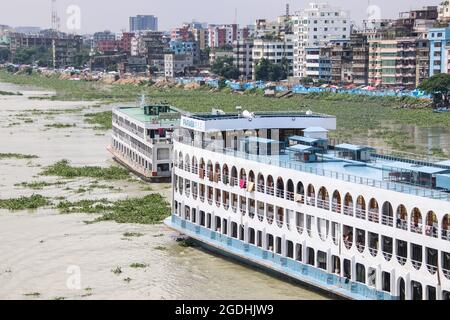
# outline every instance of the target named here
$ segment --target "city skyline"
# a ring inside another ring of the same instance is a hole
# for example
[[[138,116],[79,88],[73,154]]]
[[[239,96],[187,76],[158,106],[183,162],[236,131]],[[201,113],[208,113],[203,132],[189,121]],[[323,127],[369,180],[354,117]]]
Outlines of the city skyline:
[[[159,30],[167,31],[180,25],[184,22],[195,21],[213,23],[234,23],[237,9],[237,23],[245,25],[254,23],[257,18],[266,18],[271,20],[285,13],[285,7],[288,2],[292,13],[306,7],[311,1],[281,1],[277,2],[265,0],[248,0],[244,2],[235,0],[215,3],[212,7],[210,1],[198,0],[195,6],[185,2],[174,0],[153,0],[151,5],[147,4],[142,0],[130,0],[125,3],[115,3],[111,6],[107,6],[104,0],[94,2],[85,0],[58,0],[57,6],[62,31],[67,31],[66,23],[70,15],[65,12],[67,8],[73,5],[80,7],[81,13],[81,29],[76,33],[92,33],[96,31],[109,30],[116,32],[128,29],[128,18],[138,14],[158,16],[159,22]],[[13,27],[22,26],[34,26],[45,28],[51,28],[51,0],[17,0],[2,4],[3,8],[0,12],[0,24],[5,24]],[[340,7],[344,10],[350,11],[352,21],[359,25],[367,16],[367,9],[371,6],[378,6],[380,10],[379,15],[376,9],[372,10],[374,17],[391,18],[399,17],[397,13],[430,5],[437,5],[442,1],[416,0],[412,6],[411,1],[403,0],[392,2],[385,0],[353,1],[340,0],[316,1],[319,2],[327,2],[331,5]],[[20,10],[25,6],[29,9],[26,11]],[[10,12],[21,12],[20,16]],[[389,5],[389,10],[382,9]]]

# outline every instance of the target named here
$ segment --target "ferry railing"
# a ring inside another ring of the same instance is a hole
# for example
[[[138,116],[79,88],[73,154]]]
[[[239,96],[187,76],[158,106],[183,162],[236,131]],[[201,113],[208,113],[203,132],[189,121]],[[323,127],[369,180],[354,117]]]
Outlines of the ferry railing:
[[[378,253],[378,249],[377,248],[373,248],[369,247],[369,251],[371,255],[375,257],[375,255],[376,257]]]
[[[194,174],[198,174],[198,167],[199,166],[195,165],[193,166],[192,167],[192,173]]]
[[[238,179],[235,177],[231,177],[230,180],[230,186],[237,186],[238,184]]]
[[[205,201],[205,197],[200,195],[199,198],[201,202],[204,202]]]
[[[277,219],[277,221],[276,222],[278,227],[281,228],[282,228],[284,223],[282,223],[284,222]]]
[[[441,238],[444,240],[450,241],[450,232],[447,230],[443,229],[442,231]]]
[[[212,205],[213,204],[213,200],[212,197],[208,197],[207,202],[208,200],[209,205]]]
[[[407,261],[407,258],[399,255],[396,256],[398,261],[401,265],[405,265]]]
[[[305,196],[302,194],[295,194],[295,200],[297,203],[301,203],[301,204],[305,203]]]
[[[190,172],[191,170],[190,169],[190,165],[187,163],[186,162],[184,169],[185,171]]]
[[[309,236],[311,237],[312,236],[312,232],[311,228],[306,228],[306,230]]]
[[[304,228],[305,227],[299,226],[297,224],[296,228],[298,232],[300,235],[303,234]]]
[[[289,191],[286,191],[286,199],[290,201],[294,201],[294,193]]]
[[[276,197],[280,198],[284,198],[284,190],[281,189],[277,189],[276,192]]]
[[[353,244],[353,242],[345,239],[343,241],[345,246],[347,249],[351,249],[351,248]]]
[[[261,223],[264,219],[264,210],[258,210],[257,213],[258,219]]]
[[[247,211],[247,209],[243,206],[241,206],[240,209],[241,214],[244,216],[246,215]]]
[[[393,217],[391,216],[382,215],[382,224],[388,226],[392,227],[393,225]]]
[[[385,251],[382,251],[382,253],[384,257],[387,261],[390,261],[392,259],[393,255],[392,253],[389,253]]]
[[[348,206],[344,205],[343,207],[343,211],[344,215],[350,216],[353,217],[354,213],[354,211],[353,206]]]
[[[317,199],[317,207],[325,210],[329,210],[330,209],[329,204],[329,199],[321,200],[323,199]]]
[[[253,219],[255,215],[255,208],[253,207],[249,207],[248,211],[249,213],[249,217]]]
[[[307,195],[306,200],[306,204],[310,206],[315,206],[315,198],[313,197],[308,197]]]
[[[271,225],[273,223],[274,217],[273,216],[269,216],[268,214],[267,218],[267,222]]]
[[[427,268],[430,273],[434,275],[437,271],[437,266],[434,265],[426,264]]]
[[[360,243],[357,243],[356,246],[359,252],[362,253],[365,249],[365,245]]]
[[[435,226],[425,225],[425,235],[431,237],[438,238],[438,230]]]
[[[225,210],[228,210],[230,206],[228,203],[223,203],[223,206]]]
[[[220,199],[215,201],[217,207],[219,208],[221,205],[221,200]]]
[[[236,205],[232,205],[231,207],[233,212],[236,213],[237,211],[237,206]]]
[[[274,188],[272,187],[267,186],[266,189],[266,194],[274,196]]]
[[[257,192],[261,193],[265,193],[264,191],[265,187],[264,184],[257,184]]]
[[[338,245],[339,244],[338,239],[338,237],[336,236],[332,236],[333,243],[336,245]]]
[[[397,228],[400,229],[407,231],[408,229],[408,221],[403,219],[397,219]]]
[[[291,224],[288,222],[285,223],[285,224],[288,230],[291,230]]]
[[[410,223],[410,228],[411,232],[419,234],[422,234],[423,233],[422,228],[423,230],[422,226],[423,227],[422,223],[417,223],[417,224],[413,222]]]
[[[450,270],[445,268],[442,268],[442,272],[447,279],[450,279]]]
[[[340,203],[333,201],[332,204],[332,211],[336,213],[341,213],[342,207]]]
[[[450,201],[450,194],[441,191],[414,186],[406,185],[398,182],[384,181],[377,180],[359,176],[352,175],[340,172],[310,167],[305,164],[299,163],[292,160],[282,160],[275,156],[271,156],[255,155],[231,149],[219,147],[216,142],[212,141],[210,142],[206,141],[199,147],[210,151],[224,154],[248,160],[300,171],[321,176],[327,177],[352,183],[360,184],[382,189],[424,197],[433,199],[437,199],[446,201]],[[178,135],[174,135],[175,140],[183,144],[192,145],[189,138]]]
[[[365,210],[360,208],[356,208],[355,213],[355,217],[361,219],[365,220],[366,218],[366,214]]]
[[[419,270],[421,268],[422,264],[422,262],[414,260],[411,259],[411,263],[415,269]]]
[[[369,209],[368,215],[368,219],[370,222],[379,223],[379,211],[375,210]]]

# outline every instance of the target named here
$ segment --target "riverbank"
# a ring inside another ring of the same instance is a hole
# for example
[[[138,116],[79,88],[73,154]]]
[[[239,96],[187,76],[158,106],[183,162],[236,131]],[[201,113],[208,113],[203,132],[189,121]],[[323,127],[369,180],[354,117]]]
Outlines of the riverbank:
[[[228,112],[234,112],[237,105],[252,111],[308,110],[337,116],[337,130],[330,133],[330,137],[355,143],[368,144],[383,148],[395,149],[400,151],[444,157],[450,157],[450,114],[439,114],[426,107],[429,102],[414,98],[375,97],[339,94],[320,94],[296,95],[288,99],[267,98],[258,92],[243,94],[232,93],[230,89],[214,90],[204,87],[188,90],[178,86],[159,87],[146,85],[113,85],[96,82],[61,80],[57,77],[46,77],[35,74],[31,75],[13,75],[0,70],[0,81],[24,85],[34,85],[57,92],[55,96],[46,99],[69,101],[99,101],[106,103],[137,102],[143,93],[149,102],[170,104],[190,112],[210,112],[212,107],[218,107]],[[107,112],[92,117],[100,123],[106,124],[112,115]]]

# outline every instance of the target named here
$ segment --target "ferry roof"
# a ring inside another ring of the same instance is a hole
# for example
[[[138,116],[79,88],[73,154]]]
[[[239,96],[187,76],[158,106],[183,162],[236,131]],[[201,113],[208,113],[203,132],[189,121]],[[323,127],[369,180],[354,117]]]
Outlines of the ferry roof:
[[[426,166],[418,165],[413,163],[409,163],[397,161],[398,162],[392,162],[385,166],[387,167],[408,171],[418,172],[422,173],[431,174],[445,173],[449,171],[449,169],[445,169],[437,167],[430,166]]]
[[[355,151],[371,150],[375,149],[374,148],[366,146],[362,146],[350,144],[344,143],[345,144],[340,144],[335,146],[336,149],[346,150]]]
[[[302,152],[302,153],[311,151],[317,149],[311,146],[304,145],[298,144],[299,145],[290,146],[288,149],[288,150],[296,152]]]
[[[336,117],[308,112],[256,112],[253,117],[245,117],[241,114],[234,113],[222,114],[207,114],[203,113],[193,114],[186,114],[181,117],[181,127],[202,132],[212,132],[234,130],[278,129],[303,129],[320,126],[328,130],[336,130]]]
[[[121,107],[117,110],[122,113],[139,122],[147,124],[155,124],[155,122],[162,126],[179,126],[179,119],[174,119],[166,118],[156,115],[146,115],[143,108],[139,107]],[[169,112],[175,115],[180,112],[170,106]]]
[[[308,143],[312,143],[324,141],[327,141],[327,139],[323,139],[313,138],[301,136],[293,136],[289,137],[289,140],[294,141]],[[308,128],[304,130],[306,132],[307,129],[308,131]]]
[[[258,143],[263,144],[270,144],[270,143],[274,144],[278,144],[281,142],[272,139],[268,139],[259,137],[249,136],[251,137],[246,137],[239,139],[242,141]]]

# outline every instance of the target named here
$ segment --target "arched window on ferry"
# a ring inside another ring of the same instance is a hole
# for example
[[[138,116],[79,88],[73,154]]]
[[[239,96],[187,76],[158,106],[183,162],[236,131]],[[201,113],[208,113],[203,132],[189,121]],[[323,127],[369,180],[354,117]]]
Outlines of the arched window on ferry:
[[[351,249],[351,248],[353,244],[353,227],[344,225],[343,228],[343,240],[344,244],[347,249]]]
[[[254,170],[250,170],[248,178],[247,189],[248,192],[254,192],[255,190],[255,173],[252,171]]]
[[[369,203],[369,215],[368,220],[375,223],[379,223],[379,207],[378,203],[376,199],[372,198]]]
[[[270,174],[267,178],[267,180],[266,193],[270,195],[274,195],[274,180],[272,176]]]
[[[199,168],[199,177],[200,179],[204,179],[205,175],[205,162],[203,158],[200,159]]]
[[[450,241],[450,235],[448,230],[449,226],[449,216],[447,213],[443,218],[441,227],[442,235],[441,235],[443,240],[447,240]]]
[[[192,158],[192,169],[191,167],[192,173],[197,174],[198,174],[198,164],[197,159],[194,155]]]
[[[287,182],[286,191],[286,199],[292,201],[294,201],[294,184],[292,180],[290,178]]]
[[[226,185],[230,184],[229,183],[229,170],[227,164],[224,164],[222,170],[222,182]]]
[[[265,192],[265,181],[264,176],[260,173],[258,174],[257,187],[257,191],[263,193]]]
[[[182,152],[179,152],[178,163],[178,167],[183,170],[184,169],[183,156]]]
[[[315,189],[313,185],[311,184],[310,184],[307,189],[307,191],[306,204],[311,206],[315,206]]]
[[[233,166],[231,170],[231,174],[230,183],[231,186],[237,186],[238,184],[238,175],[237,170],[235,166]]]
[[[433,211],[429,211],[427,214],[426,220],[425,231],[425,235],[436,238],[438,237],[438,220],[436,215]]]
[[[353,199],[350,193],[347,193],[345,196],[344,201],[343,212],[345,215],[352,216],[354,215],[354,208]]]
[[[398,294],[399,300],[406,300],[406,288],[405,281],[401,276],[398,280]]]
[[[341,196],[338,190],[335,190],[333,194],[332,205],[332,211],[337,213],[341,213],[342,207]]]
[[[297,185],[296,190],[295,201],[302,204],[304,203],[305,195],[305,191],[304,186],[302,182],[298,182]]]
[[[276,196],[280,198],[284,198],[284,182],[282,178],[280,177],[278,177],[277,181],[276,192]]]
[[[421,234],[423,233],[422,222],[422,216],[421,212],[418,208],[414,208],[412,211],[411,218],[411,223],[410,227],[411,232]]]
[[[330,206],[329,202],[330,204],[329,194],[326,188],[324,187],[322,187],[319,189],[317,202],[317,207],[321,208],[325,210],[329,210]]]
[[[239,186],[241,189],[245,189],[247,186],[247,177],[246,170],[242,168],[240,171],[239,180]]]
[[[185,166],[184,170],[190,172],[190,158],[188,154],[185,157]]]
[[[382,210],[382,224],[385,225],[392,227],[393,225],[393,208],[390,202],[386,201],[383,205]]]
[[[207,166],[207,168],[206,173],[209,180],[209,181],[213,181],[214,175],[213,165],[211,161],[212,160],[209,160]]]
[[[213,180],[215,181],[213,182],[219,183],[217,182],[221,181],[221,168],[219,163],[217,161],[215,164]]]
[[[276,217],[276,221],[279,228],[282,228],[284,224],[284,208],[280,207],[277,206],[276,209],[277,212]]]
[[[404,230],[408,230],[408,214],[405,206],[403,205],[399,205],[398,209],[397,207],[396,220],[396,224],[397,228]]]
[[[360,196],[357,198],[355,214],[357,218],[364,219],[366,219],[366,202],[363,196]]]

